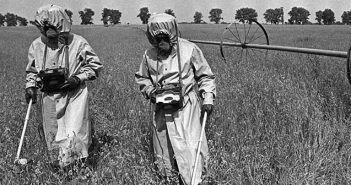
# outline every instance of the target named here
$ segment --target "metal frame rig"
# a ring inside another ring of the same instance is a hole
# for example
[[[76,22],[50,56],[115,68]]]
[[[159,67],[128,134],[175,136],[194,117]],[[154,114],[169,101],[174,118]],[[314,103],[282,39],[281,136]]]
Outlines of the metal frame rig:
[[[220,45],[220,52],[224,60],[226,60],[225,55],[233,52],[226,52],[226,47],[232,47],[244,49],[254,49],[271,50],[291,52],[318,55],[333,57],[344,58],[346,59],[346,72],[349,83],[351,84],[351,63],[350,59],[351,51],[351,45],[347,51],[325,50],[321,49],[305,48],[294,47],[274,45],[270,45],[268,35],[266,31],[262,25],[255,20],[248,20],[249,25],[243,24],[243,28],[241,28],[246,34],[240,34],[240,29],[237,27],[238,23],[232,23],[228,25],[222,33],[220,42],[215,41],[195,40],[189,39],[189,41],[196,43],[206,44],[213,45]],[[258,55],[253,52],[252,54]],[[243,53],[241,50],[241,56]],[[235,52],[239,50],[234,50]]]

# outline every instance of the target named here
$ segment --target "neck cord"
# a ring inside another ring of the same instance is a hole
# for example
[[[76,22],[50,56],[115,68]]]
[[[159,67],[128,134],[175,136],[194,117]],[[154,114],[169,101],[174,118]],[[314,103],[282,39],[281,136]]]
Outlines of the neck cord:
[[[65,57],[65,68],[67,68],[67,73],[69,70],[69,47],[67,43],[65,43],[64,48],[65,52],[64,50],[65,55],[64,53]],[[45,68],[47,57],[47,49],[48,51],[47,47],[48,48],[47,44],[45,44],[44,54],[43,59],[42,70],[45,70]],[[62,61],[59,66],[59,68],[62,68]],[[58,58],[57,56],[57,60],[58,62]]]

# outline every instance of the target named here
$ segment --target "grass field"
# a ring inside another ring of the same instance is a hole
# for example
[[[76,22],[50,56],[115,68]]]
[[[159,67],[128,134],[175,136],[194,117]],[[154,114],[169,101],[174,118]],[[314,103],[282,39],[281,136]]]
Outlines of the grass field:
[[[209,172],[206,180],[207,184],[351,184],[351,124],[349,119],[351,90],[345,76],[345,59],[273,51],[269,51],[267,55],[241,61],[240,56],[226,63],[221,59],[218,47],[214,46],[199,44],[217,77],[218,96],[215,103],[216,107],[208,123],[207,130],[210,153]],[[73,32],[84,36],[90,43],[104,63],[104,69],[99,79],[89,84],[90,88],[90,116],[95,126],[94,147],[91,155],[97,162],[90,168],[68,180],[66,174],[54,174],[45,165],[47,158],[37,130],[41,117],[39,104],[34,105],[21,156],[33,160],[32,164],[21,168],[13,165],[21,132],[27,106],[24,99],[25,68],[27,61],[27,53],[30,43],[38,36],[38,32],[34,27],[0,28],[0,160],[0,184],[164,184],[156,175],[152,163],[150,119],[149,103],[143,99],[134,80],[134,74],[137,70],[144,51],[150,45],[142,31],[135,26],[120,26],[111,27],[93,26],[73,26]],[[351,28],[347,26],[321,26],[265,25],[271,44],[347,51],[351,38]],[[187,38],[209,40],[218,40],[224,25],[180,25],[183,37]]]

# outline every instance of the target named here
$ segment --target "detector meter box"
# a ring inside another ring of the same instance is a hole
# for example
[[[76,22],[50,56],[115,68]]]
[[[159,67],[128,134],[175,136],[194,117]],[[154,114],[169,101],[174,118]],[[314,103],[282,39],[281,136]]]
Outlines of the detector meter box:
[[[54,69],[49,69],[41,70],[37,76],[41,78],[42,86],[41,91],[46,92],[53,91],[57,91],[65,82],[67,77],[68,71],[68,69],[66,68],[56,68]]]

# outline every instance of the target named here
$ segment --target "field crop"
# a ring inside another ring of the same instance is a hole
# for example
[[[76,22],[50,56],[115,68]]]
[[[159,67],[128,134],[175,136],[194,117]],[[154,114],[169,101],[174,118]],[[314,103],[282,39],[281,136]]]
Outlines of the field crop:
[[[350,88],[345,75],[346,59],[273,51],[268,51],[267,56],[263,55],[242,60],[239,56],[226,62],[221,59],[217,46],[198,44],[202,50],[216,76],[218,93],[215,103],[215,110],[208,122],[206,129],[210,152],[209,170],[204,184],[351,184],[351,165]],[[86,38],[104,63],[104,69],[99,79],[90,83],[90,116],[94,126],[94,147],[91,152],[92,163],[90,167],[75,174],[54,173],[45,165],[48,161],[45,148],[38,132],[38,127],[41,123],[40,104],[33,106],[21,156],[32,160],[28,166],[20,167],[13,165],[27,107],[24,98],[25,68],[28,48],[33,39],[39,36],[38,31],[33,27],[0,28],[0,151],[0,184],[165,184],[156,174],[152,162],[150,115],[149,103],[143,99],[134,80],[134,74],[138,69],[145,49],[150,46],[142,30],[144,26],[130,25],[120,25],[112,27],[92,26],[74,26],[72,32],[79,34]],[[269,35],[270,44],[347,51],[350,41],[350,26],[322,26],[264,25]],[[207,40],[218,40],[224,25],[180,25],[182,37],[187,38]]]

